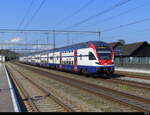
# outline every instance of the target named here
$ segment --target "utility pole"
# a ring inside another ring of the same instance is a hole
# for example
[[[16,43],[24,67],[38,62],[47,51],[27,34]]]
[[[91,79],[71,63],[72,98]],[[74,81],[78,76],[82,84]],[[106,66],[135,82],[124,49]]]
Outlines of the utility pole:
[[[99,41],[100,41],[101,33],[102,32],[98,32]]]
[[[55,34],[55,30],[53,30],[53,64],[54,62],[55,57],[54,59],[55,54],[54,56],[55,44],[55,39],[56,35]]]
[[[69,45],[70,41],[69,37],[69,33],[67,33],[67,45]]]
[[[74,44],[73,37],[72,39],[72,46]]]
[[[49,33],[47,33],[47,51],[49,48],[49,44],[48,46],[49,42]],[[47,63],[49,63],[49,53],[47,53]]]
[[[53,30],[53,49],[55,49],[55,39],[56,35],[55,34],[55,30]]]
[[[38,40],[36,40],[36,48],[38,52]]]
[[[25,33],[25,44],[26,44],[25,48],[27,51],[27,33],[25,31],[24,35]]]
[[[4,38],[4,32],[1,32],[1,38],[0,36],[1,39]],[[1,48],[2,50],[5,49],[3,44],[1,44]]]
[[[47,49],[49,49],[49,33],[47,33]]]

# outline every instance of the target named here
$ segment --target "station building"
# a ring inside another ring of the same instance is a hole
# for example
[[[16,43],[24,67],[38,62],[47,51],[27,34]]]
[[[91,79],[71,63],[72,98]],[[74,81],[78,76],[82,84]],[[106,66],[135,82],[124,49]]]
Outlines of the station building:
[[[150,44],[148,42],[144,41],[145,42],[140,42],[128,44],[123,45],[118,42],[110,43],[110,44],[113,48],[115,52],[115,63],[116,67],[120,67],[136,69],[149,70],[150,70]]]

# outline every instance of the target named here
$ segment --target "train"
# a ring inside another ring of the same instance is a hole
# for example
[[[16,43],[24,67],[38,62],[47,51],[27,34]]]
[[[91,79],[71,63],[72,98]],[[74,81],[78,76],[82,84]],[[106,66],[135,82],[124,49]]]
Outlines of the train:
[[[101,41],[87,41],[89,42],[85,42],[71,45],[59,48],[52,49],[38,52],[31,53],[23,56],[19,57],[19,61],[22,63],[49,68],[53,69],[69,71],[79,73],[83,73],[87,75],[109,74],[113,74],[114,72],[115,65],[114,64],[114,52],[112,48],[108,43]]]

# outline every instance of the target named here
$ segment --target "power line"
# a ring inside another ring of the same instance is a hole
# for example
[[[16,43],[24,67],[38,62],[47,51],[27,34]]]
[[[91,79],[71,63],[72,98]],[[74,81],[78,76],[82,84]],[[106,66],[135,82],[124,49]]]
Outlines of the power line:
[[[128,32],[121,34],[113,36],[107,36],[104,38],[114,38],[119,37],[125,35],[133,34],[137,33],[140,34],[147,31],[150,31],[150,28],[146,28],[148,29],[137,30],[139,31]]]
[[[37,9],[31,17],[29,21],[26,23],[25,28],[29,25],[38,13],[46,1],[47,0],[42,0],[42,1]]]
[[[31,29],[33,30],[21,29],[0,29],[0,33],[4,33],[2,34],[9,33],[18,33],[31,32],[44,33],[55,33],[53,32],[58,33],[69,33],[67,32],[72,33],[86,33],[97,34],[100,32],[96,31],[73,31],[59,30],[40,30],[36,29],[38,30],[35,30]]]
[[[149,2],[146,2],[141,5],[138,6],[127,10],[118,14],[104,19],[98,22],[102,22],[100,23],[105,22],[111,20],[114,18],[116,18],[122,15],[126,15],[124,14],[130,13],[135,10],[150,4],[150,0]],[[86,26],[83,27],[88,27],[93,26],[98,24],[97,21],[96,23]]]
[[[134,25],[140,23],[148,21],[150,21],[150,18],[147,18],[140,20],[129,23],[122,25],[117,26],[112,28],[106,29],[100,32],[106,32],[115,30],[121,28],[128,26]]]
[[[132,0],[123,0],[118,3],[112,6],[111,7],[104,10],[100,12],[95,15],[88,17],[88,18],[81,21],[77,23],[72,25],[72,26],[67,27],[66,29],[68,29],[78,26],[91,20],[105,13],[107,13],[118,7],[119,7],[131,1]]]
[[[78,14],[83,10],[89,6],[89,5],[95,1],[96,0],[90,0],[80,8],[73,13],[63,19],[56,24],[55,25],[55,26],[63,23],[67,20]]]
[[[24,23],[25,19],[29,13],[34,2],[34,0],[32,0],[28,8],[28,9],[25,14],[23,18],[22,19],[22,20],[19,25],[18,28],[20,28],[23,23]]]

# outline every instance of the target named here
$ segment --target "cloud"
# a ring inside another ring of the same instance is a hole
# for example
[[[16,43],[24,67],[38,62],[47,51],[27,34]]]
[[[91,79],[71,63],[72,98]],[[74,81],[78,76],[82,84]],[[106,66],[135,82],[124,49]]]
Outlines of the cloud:
[[[18,37],[11,39],[10,42],[13,43],[17,43],[21,41],[22,39],[19,37]]]

